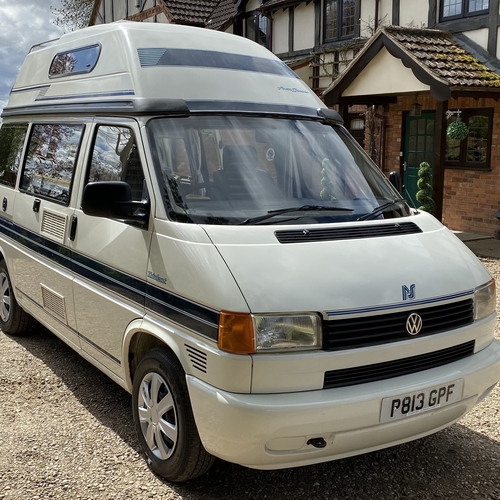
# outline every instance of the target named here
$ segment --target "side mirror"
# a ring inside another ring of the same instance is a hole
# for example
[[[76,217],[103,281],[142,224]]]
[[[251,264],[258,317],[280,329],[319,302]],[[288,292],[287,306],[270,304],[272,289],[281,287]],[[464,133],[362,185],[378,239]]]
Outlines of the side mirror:
[[[400,174],[396,171],[391,171],[389,175],[389,180],[390,182],[396,190],[400,193],[402,193],[402,189],[401,180]]]
[[[150,210],[150,204],[148,200],[144,201],[133,201],[131,188],[126,182],[118,181],[89,182],[84,188],[82,200],[82,210],[86,215],[116,219],[128,222],[134,222],[142,227],[147,227]]]

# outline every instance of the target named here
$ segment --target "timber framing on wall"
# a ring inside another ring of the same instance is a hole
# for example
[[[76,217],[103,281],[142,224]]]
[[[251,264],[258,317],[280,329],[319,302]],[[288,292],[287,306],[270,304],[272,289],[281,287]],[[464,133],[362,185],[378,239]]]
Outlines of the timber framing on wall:
[[[500,5],[500,0],[489,0],[489,10],[488,14],[473,16],[442,22],[440,22],[440,14],[437,0],[429,0],[428,27],[456,33],[464,32],[486,28],[488,30],[487,51],[493,56],[497,57],[498,28],[500,27],[500,17],[499,13]]]
[[[394,25],[398,26],[400,23],[400,0],[393,0],[392,3],[392,25]]]

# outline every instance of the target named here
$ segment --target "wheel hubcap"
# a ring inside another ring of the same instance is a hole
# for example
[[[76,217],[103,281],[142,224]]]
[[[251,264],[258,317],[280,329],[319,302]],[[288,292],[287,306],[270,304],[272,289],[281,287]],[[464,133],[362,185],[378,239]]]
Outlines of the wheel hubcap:
[[[3,322],[7,322],[9,320],[11,308],[11,295],[10,284],[7,276],[4,272],[0,272],[0,317]]]
[[[164,460],[170,457],[174,450],[178,439],[178,430],[176,410],[175,405],[170,388],[162,376],[156,373],[148,373],[143,379],[141,383],[138,399],[139,420],[144,439],[152,453],[158,458]]]

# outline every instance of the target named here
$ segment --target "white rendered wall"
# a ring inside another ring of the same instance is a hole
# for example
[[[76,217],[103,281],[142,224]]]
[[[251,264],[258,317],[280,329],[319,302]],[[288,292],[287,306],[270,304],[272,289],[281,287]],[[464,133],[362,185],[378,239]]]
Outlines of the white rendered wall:
[[[380,51],[361,72],[346,90],[343,92],[343,96],[375,95],[380,94],[399,94],[409,92],[414,92],[429,91],[430,87],[420,82],[414,75],[412,71],[404,66],[400,59],[394,58],[384,46]]]
[[[400,0],[400,26],[406,27],[411,26],[419,28],[428,25],[429,2],[420,0]]]
[[[287,8],[285,11],[281,10],[273,14],[273,21],[272,34],[273,38],[272,45],[272,51],[276,54],[288,53],[289,22],[289,11]]]
[[[293,50],[296,51],[307,49],[312,49],[314,46],[315,20],[315,8],[312,2],[306,5],[302,4],[295,9],[294,14],[294,29]]]
[[[481,29],[468,31],[464,31],[463,34],[486,50],[487,50],[488,40],[488,28]]]

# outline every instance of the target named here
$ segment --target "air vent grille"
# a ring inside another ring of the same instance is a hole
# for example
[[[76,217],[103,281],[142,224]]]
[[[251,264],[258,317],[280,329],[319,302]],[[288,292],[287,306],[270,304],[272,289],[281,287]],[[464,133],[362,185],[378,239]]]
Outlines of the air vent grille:
[[[194,368],[204,373],[207,373],[207,355],[202,351],[190,345],[185,344],[185,346],[193,367]]]
[[[138,48],[137,50],[140,63],[141,67],[147,67],[156,66],[166,50],[165,48]]]
[[[343,387],[383,380],[410,374],[434,368],[454,362],[474,354],[475,341],[472,341],[445,349],[407,358],[381,363],[339,370],[325,372],[324,383],[324,389]]]
[[[65,302],[64,297],[54,292],[43,285],[41,285],[43,307],[65,323],[67,322],[66,315]]]
[[[292,243],[303,243],[325,241],[374,238],[422,233],[422,231],[414,222],[402,222],[398,223],[371,225],[364,225],[356,227],[329,228],[325,229],[299,229],[276,231],[275,234],[279,242],[283,244]]]
[[[65,233],[66,225],[66,216],[44,210],[42,214],[41,233],[50,237],[51,237],[59,242],[64,242]]]

